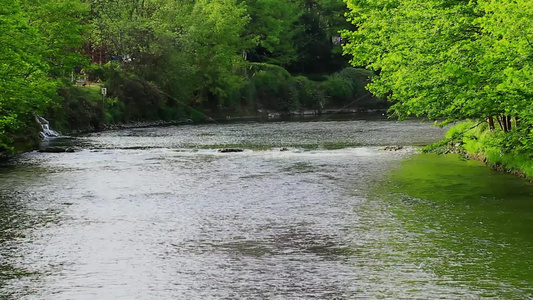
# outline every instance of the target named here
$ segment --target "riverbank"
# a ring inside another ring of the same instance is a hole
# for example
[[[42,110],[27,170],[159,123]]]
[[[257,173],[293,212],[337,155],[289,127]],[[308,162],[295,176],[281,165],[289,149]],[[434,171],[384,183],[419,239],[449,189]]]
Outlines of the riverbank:
[[[38,110],[26,111],[6,127],[0,127],[0,155],[23,151],[37,144],[36,138],[40,129],[35,126],[33,114],[37,113],[50,121],[50,125],[59,132],[70,135],[98,131],[130,128],[135,127],[161,126],[181,124],[235,121],[281,119],[295,115],[305,117],[319,115],[348,114],[378,111],[385,111],[390,105],[383,99],[377,98],[364,89],[374,74],[367,70],[348,67],[312,80],[305,76],[291,73],[279,66],[262,63],[249,63],[239,87],[222,87],[218,94],[208,90],[189,91],[183,95],[182,90],[176,91],[156,81],[147,80],[138,75],[109,64],[95,67],[92,81],[85,82],[81,85],[70,85],[66,83],[50,96],[49,103]]]
[[[386,118],[386,111],[379,109],[332,109],[324,110],[321,114],[311,111],[295,111],[287,115],[272,111],[264,111],[260,114],[256,115],[238,115],[234,114],[230,115],[215,117],[215,118],[207,116],[203,119],[185,119],[165,121],[164,120],[146,121],[132,121],[124,123],[102,124],[97,129],[89,124],[84,127],[79,127],[75,129],[70,129],[67,127],[56,127],[55,124],[62,125],[53,119],[49,119],[53,129],[57,129],[63,137],[69,138],[92,133],[140,128],[155,127],[162,127],[188,125],[198,125],[214,123],[217,124],[226,124],[248,122],[255,122],[260,123],[288,121],[293,122],[343,121],[364,119],[367,120],[378,120]],[[40,150],[44,152],[68,152],[67,149],[75,149],[69,146],[52,147],[48,149],[43,149],[40,145],[41,143],[38,126],[36,126],[24,136],[20,136],[15,142],[11,150],[0,151],[0,160],[8,159],[14,155],[35,150]]]
[[[234,91],[226,91],[224,96],[207,93],[200,93],[198,98],[175,95],[156,83],[145,80],[138,76],[109,65],[99,66],[100,75],[98,84],[84,84],[80,86],[68,86],[59,90],[58,104],[39,114],[51,121],[51,126],[58,131],[67,134],[77,134],[98,131],[152,126],[249,120],[266,120],[279,119],[294,116],[307,116],[383,112],[390,106],[385,100],[373,96],[363,88],[374,74],[370,71],[348,67],[315,81],[311,80],[304,76],[297,76],[278,66],[266,64],[250,63],[248,71],[252,72],[239,89]],[[102,95],[101,90],[106,87],[106,96]],[[33,125],[26,123],[26,128]]]
[[[525,178],[533,182],[533,162],[530,155],[522,149],[517,147],[513,147],[510,141],[513,137],[513,132],[505,132],[498,128],[491,130],[486,122],[481,122],[465,121],[450,128],[446,134],[445,138],[441,141],[426,147],[423,152],[430,152],[442,154],[454,153],[458,153],[469,159],[481,161],[491,168],[498,171],[509,173]]]

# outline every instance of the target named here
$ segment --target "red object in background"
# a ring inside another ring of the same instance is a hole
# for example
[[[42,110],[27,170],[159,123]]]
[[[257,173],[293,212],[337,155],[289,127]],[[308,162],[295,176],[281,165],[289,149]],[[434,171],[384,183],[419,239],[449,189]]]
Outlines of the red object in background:
[[[101,65],[107,63],[106,54],[107,47],[104,45],[97,45],[86,44],[83,48],[85,54],[91,58],[92,63]]]

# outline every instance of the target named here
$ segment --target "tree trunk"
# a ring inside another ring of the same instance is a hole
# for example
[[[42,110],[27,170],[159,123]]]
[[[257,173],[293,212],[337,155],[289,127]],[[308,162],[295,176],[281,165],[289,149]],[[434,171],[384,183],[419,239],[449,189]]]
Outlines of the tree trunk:
[[[495,127],[494,124],[494,120],[492,116],[488,116],[490,117],[487,117],[488,125],[489,125],[489,129],[492,131],[494,131]]]
[[[509,114],[506,118],[507,124],[507,131],[511,131],[512,127],[511,121],[511,117]]]
[[[499,116],[497,118],[499,124],[502,131],[506,131],[504,126],[504,122],[502,122],[502,120],[503,118]]]

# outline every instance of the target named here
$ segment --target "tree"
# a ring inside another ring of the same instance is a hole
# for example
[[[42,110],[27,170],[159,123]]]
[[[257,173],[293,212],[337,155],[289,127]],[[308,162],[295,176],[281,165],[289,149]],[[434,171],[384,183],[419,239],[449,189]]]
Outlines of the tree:
[[[301,8],[298,2],[293,0],[288,1],[278,0],[245,0],[243,2],[246,6],[250,21],[247,25],[243,42],[249,43],[249,48],[247,51],[248,60],[256,62],[264,62],[284,66],[289,64],[297,60],[297,52],[294,43],[294,37],[300,28],[297,23],[301,14]]]
[[[431,119],[444,118],[444,123],[468,118],[488,120],[490,128],[494,128],[495,118],[504,132],[516,132],[506,138],[506,148],[521,147],[533,151],[533,108],[531,101],[533,94],[531,82],[533,66],[533,3],[524,0],[516,1],[480,0],[476,1],[438,0],[425,1],[415,0],[398,1],[394,0],[347,0],[350,10],[349,19],[358,27],[355,31],[343,33],[349,41],[345,48],[346,53],[353,55],[352,63],[370,68],[379,74],[368,87],[375,94],[385,96],[396,103],[391,110],[402,119],[412,115],[425,116]]]
[[[154,39],[154,25],[151,19],[152,15],[158,8],[156,0],[85,0],[90,4],[91,10],[90,18],[93,29],[88,42],[100,45],[107,45],[111,53],[122,61],[128,61],[134,58],[138,60],[143,55],[150,52],[151,43]]]
[[[45,50],[41,53],[43,58],[50,67],[50,75],[56,78],[70,78],[70,74],[74,67],[79,66],[86,63],[87,59],[81,55],[80,46],[84,43],[87,27],[84,23],[89,7],[79,0],[60,0],[56,1],[40,0],[29,0],[25,1],[20,1],[23,10],[28,19],[29,26],[36,29],[40,35],[40,39],[32,41],[34,45],[41,44]]]
[[[0,91],[0,149],[8,148],[16,134],[33,122],[33,113],[41,113],[58,99],[56,90],[62,85],[60,76],[77,62],[80,55],[76,53],[76,47],[80,46],[81,21],[78,17],[85,11],[78,1],[70,0],[49,2],[45,1],[29,1],[5,0],[5,5],[0,6]]]
[[[487,1],[479,2],[480,9],[484,12],[483,16],[476,21],[483,29],[486,47],[486,51],[480,62],[484,67],[488,77],[493,86],[489,95],[492,99],[497,99],[501,106],[499,111],[494,115],[498,116],[499,123],[505,131],[510,131],[511,125],[510,116],[514,116],[521,120],[521,124],[517,124],[523,135],[532,137],[529,131],[533,124],[533,113],[531,103],[533,96],[532,80],[533,76],[532,62],[533,54],[533,4],[529,1]],[[520,138],[526,144],[533,148],[530,139]]]
[[[474,21],[478,18],[480,13],[473,2],[456,1],[441,1],[437,0],[425,2],[414,0],[403,1],[385,0],[376,1],[349,1],[351,21],[357,26],[357,31],[345,32],[345,36],[351,42],[345,46],[345,52],[353,54],[353,64],[366,66],[379,74],[369,87],[372,92],[381,96],[387,95],[390,100],[399,102],[391,108],[401,118],[413,115],[424,115],[430,118],[445,118],[449,121],[471,117],[485,116],[493,107],[473,105],[483,91],[478,89],[485,78],[477,59],[483,55],[484,43],[479,27]]]
[[[294,38],[294,42],[297,52],[298,60],[287,67],[291,72],[300,73],[331,73],[340,70],[347,65],[348,59],[342,55],[342,50],[340,46],[339,31],[344,30],[352,29],[352,25],[343,17],[348,10],[346,4],[341,0],[299,0],[302,13],[298,21],[297,25],[299,29]]]
[[[249,42],[251,46],[247,52],[248,60],[254,62],[263,62],[283,66],[295,73],[319,73],[339,71],[347,64],[347,59],[342,56],[338,32],[352,27],[343,15],[348,11],[345,3],[341,0],[293,0],[289,1],[275,0],[245,0],[247,11],[250,16],[251,20],[247,27],[244,41]]]
[[[182,91],[174,91],[179,94],[182,100],[188,102],[201,102],[209,99],[222,101],[227,90],[236,89],[243,85],[243,78],[237,74],[244,61],[242,55],[247,45],[241,41],[245,27],[249,20],[244,6],[239,4],[234,0],[217,0],[211,1],[202,0],[198,1],[184,1],[180,4],[173,1],[161,1],[160,8],[154,15],[157,24],[156,37],[158,46],[157,53],[159,70],[165,75],[156,77],[168,91],[177,88]]]

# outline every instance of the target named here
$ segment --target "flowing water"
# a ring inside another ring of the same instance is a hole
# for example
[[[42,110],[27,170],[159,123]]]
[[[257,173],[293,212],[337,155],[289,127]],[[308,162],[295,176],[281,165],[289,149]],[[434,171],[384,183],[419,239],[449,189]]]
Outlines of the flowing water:
[[[494,172],[476,162],[461,161],[458,157],[417,154],[417,146],[439,140],[445,131],[417,121],[399,122],[376,119],[329,122],[296,122],[221,124],[136,129],[106,132],[73,139],[57,139],[48,142],[58,146],[78,147],[82,150],[74,153],[27,153],[4,163],[0,168],[0,299],[481,299],[527,299],[533,296],[533,231],[529,230],[533,220],[533,186],[522,179]],[[404,145],[400,151],[383,151],[379,148],[388,145]],[[220,153],[217,149],[242,147],[242,152]]]

